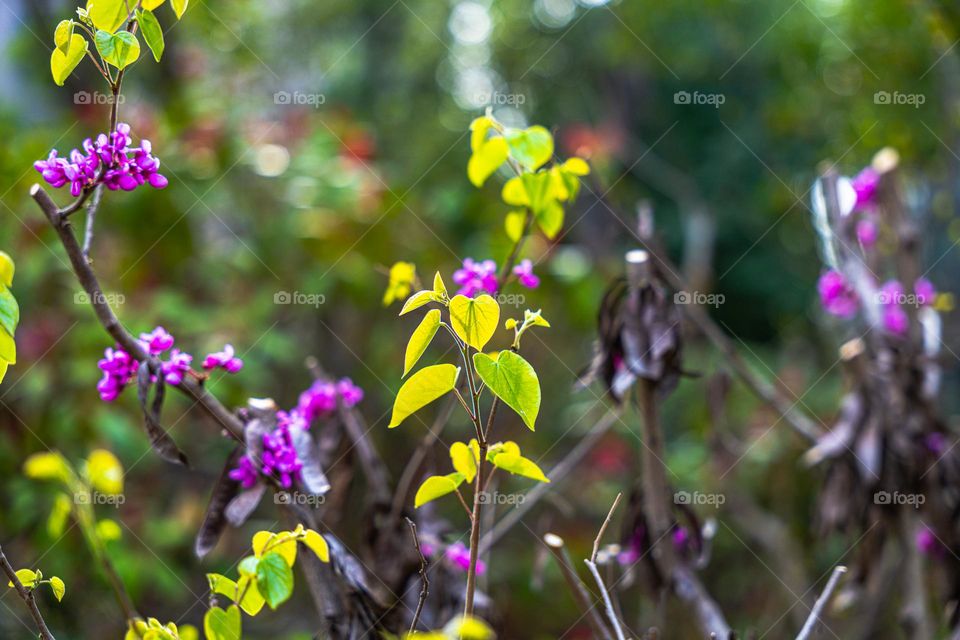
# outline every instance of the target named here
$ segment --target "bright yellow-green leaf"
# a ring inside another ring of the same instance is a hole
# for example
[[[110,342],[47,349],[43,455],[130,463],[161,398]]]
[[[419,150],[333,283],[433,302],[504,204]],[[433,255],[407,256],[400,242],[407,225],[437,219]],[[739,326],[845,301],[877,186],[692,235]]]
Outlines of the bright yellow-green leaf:
[[[396,300],[405,298],[409,295],[416,278],[416,272],[414,263],[404,262],[397,262],[390,267],[388,287],[385,292],[383,300],[384,306],[388,306]]]
[[[323,536],[317,532],[312,530],[307,530],[304,535],[301,541],[309,548],[313,551],[322,562],[329,562],[329,548],[328,544]]]
[[[37,585],[35,584],[39,578],[39,574],[29,569],[20,569],[15,572],[18,579],[25,588],[30,589]],[[14,587],[12,580],[8,582],[8,587]]]
[[[546,236],[553,240],[562,229],[564,220],[564,210],[558,202],[552,201],[537,212],[536,219],[539,226]]]
[[[454,473],[444,476],[432,476],[426,479],[417,491],[415,498],[415,508],[456,491],[465,479],[462,473]]]
[[[14,296],[6,286],[0,284],[0,328],[12,337],[15,333],[20,317],[19,306]]]
[[[492,337],[499,325],[500,309],[495,299],[488,295],[484,294],[474,298],[458,295],[451,299],[449,307],[451,326],[456,334],[467,344],[478,350],[482,350]]]
[[[97,522],[96,529],[97,535],[102,542],[110,542],[118,540],[122,538],[122,528],[114,520],[108,519],[104,519]]]
[[[516,452],[509,450],[505,450],[493,455],[491,461],[497,468],[502,469],[511,473],[546,483],[551,481],[545,475],[538,465]]]
[[[86,469],[92,486],[103,493],[113,495],[117,495],[123,492],[123,468],[119,460],[110,451],[102,449],[96,449],[88,456]]]
[[[297,553],[296,537],[290,532],[273,533],[268,531],[260,531],[253,536],[252,545],[255,556],[259,558],[270,552],[275,552],[282,556],[289,566],[293,566]]]
[[[412,335],[406,347],[404,369],[403,376],[405,377],[414,366],[423,354],[439,329],[441,314],[439,309],[432,309],[426,313],[423,319]]]
[[[144,39],[151,51],[156,61],[159,62],[161,58],[165,48],[164,36],[162,28],[154,14],[148,10],[142,10],[137,12],[137,20],[143,34]]]
[[[294,580],[291,567],[277,552],[268,552],[258,561],[256,578],[258,589],[268,605],[274,610],[292,595]]]
[[[459,368],[449,364],[441,364],[424,368],[412,375],[401,387],[395,400],[389,428],[394,428],[403,422],[410,415],[454,389],[460,372]]]
[[[70,42],[74,31],[74,22],[71,20],[62,20],[57,26],[55,32],[55,47],[64,54],[67,54],[70,46]]]
[[[434,282],[434,293],[442,297],[447,297],[448,293],[444,282],[439,271],[435,273]]]
[[[65,52],[58,47],[53,50],[50,60],[51,73],[55,83],[59,86],[63,86],[66,80],[77,66],[86,54],[88,46],[87,40],[81,35],[76,33],[71,36],[68,47]]]
[[[467,445],[461,442],[457,442],[450,446],[449,452],[453,466],[456,471],[464,476],[467,482],[472,482],[476,476],[477,470],[477,458],[475,452]]]
[[[474,354],[473,359],[476,371],[480,378],[493,393],[520,415],[524,422],[531,430],[535,430],[535,423],[541,403],[541,392],[538,377],[533,367],[520,355],[511,351],[501,351],[495,359],[489,355],[481,353]]]
[[[163,4],[165,0],[143,0],[141,5],[143,9],[152,11]]]
[[[471,151],[475,152],[486,142],[487,134],[493,125],[493,121],[488,117],[482,116],[473,120],[470,125],[471,137]]]
[[[47,531],[49,536],[54,539],[58,539],[63,534],[67,520],[71,512],[73,501],[65,494],[59,493],[56,497],[50,514],[47,521]]]
[[[7,253],[0,251],[0,284],[8,287],[12,286],[15,270],[15,266],[13,260]]]
[[[551,326],[547,320],[543,317],[540,309],[535,312],[528,309],[524,314],[524,323],[534,326],[540,326],[548,328]]]
[[[578,176],[584,176],[590,174],[590,169],[588,163],[580,157],[573,157],[563,163],[562,168],[566,172]]]
[[[212,593],[223,595],[235,602],[239,598],[238,586],[236,582],[229,578],[220,574],[210,573],[207,576],[210,589]]]
[[[544,127],[536,125],[525,129],[507,129],[504,134],[509,146],[509,154],[518,162],[529,170],[534,171],[550,160],[553,155],[554,146],[552,134]]]
[[[507,235],[510,240],[515,243],[519,241],[523,235],[526,225],[526,213],[523,211],[511,211],[505,216],[504,227]]]
[[[244,612],[251,616],[256,616],[264,606],[265,602],[257,587],[255,575],[242,575],[237,584],[237,589],[238,597],[243,599],[238,604]]]
[[[506,182],[502,190],[501,196],[504,202],[511,206],[519,206],[521,207],[530,205],[530,200],[525,187],[523,181],[520,177],[513,177]]]
[[[484,622],[478,618],[458,616],[449,622],[444,628],[444,633],[450,638],[455,638],[461,640],[492,640],[495,636],[493,630]]]
[[[406,301],[399,314],[401,316],[407,313],[423,306],[431,302],[442,302],[442,298],[433,291],[429,290],[423,290],[414,294]]]
[[[236,605],[232,605],[225,610],[219,607],[211,607],[204,616],[204,628],[206,640],[241,640],[241,615],[239,609]]]
[[[495,137],[484,142],[471,156],[468,162],[467,170],[468,178],[474,186],[479,187],[506,161],[509,154],[508,142],[503,137]]]
[[[120,31],[114,34],[101,30],[95,34],[95,46],[105,61],[119,69],[125,68],[139,59],[141,48],[138,40],[134,34],[128,31]]]
[[[0,382],[2,382],[5,377],[9,365],[8,361],[0,360]]]
[[[115,31],[125,22],[128,15],[128,0],[88,0],[86,7],[88,15],[93,22],[96,29],[111,33]],[[135,6],[136,2],[130,1],[129,5],[131,9]]]
[[[70,475],[70,468],[65,458],[60,454],[56,452],[35,453],[28,457],[24,464],[24,472],[27,477],[35,479],[51,480],[60,480],[65,481],[69,479]]]
[[[62,601],[65,594],[65,584],[62,579],[56,576],[50,577],[50,585],[53,592],[58,602]]]
[[[0,327],[0,361],[9,364],[16,364],[17,353],[15,339],[2,327]]]
[[[189,625],[180,625],[178,632],[179,640],[199,640],[199,632],[196,627]]]
[[[171,3],[178,20],[182,18],[188,7],[189,0],[171,0]]]

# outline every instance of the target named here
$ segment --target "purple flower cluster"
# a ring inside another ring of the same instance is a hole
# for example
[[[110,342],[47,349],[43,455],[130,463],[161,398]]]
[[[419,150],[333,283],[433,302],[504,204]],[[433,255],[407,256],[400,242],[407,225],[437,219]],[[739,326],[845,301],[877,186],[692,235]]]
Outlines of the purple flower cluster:
[[[328,416],[337,409],[338,403],[348,408],[353,407],[363,399],[363,391],[348,378],[344,378],[337,382],[318,380],[300,395],[296,409],[277,412],[278,423],[276,428],[262,437],[264,449],[259,467],[247,454],[240,459],[237,467],[230,471],[229,477],[239,482],[245,489],[255,485],[260,475],[276,479],[284,489],[290,488],[302,469],[302,462],[298,459],[290,428],[309,429],[315,420]]]
[[[52,150],[47,159],[35,162],[34,167],[51,186],[59,188],[69,183],[71,193],[75,198],[85,190],[101,182],[111,190],[131,191],[144,184],[150,184],[153,188],[161,189],[167,186],[169,180],[159,173],[160,161],[152,155],[152,144],[144,139],[139,147],[131,147],[130,126],[121,122],[111,134],[101,134],[94,140],[88,138],[83,143],[83,152],[74,148],[69,155],[69,159],[60,157],[57,150]]]
[[[227,344],[222,351],[210,354],[205,357],[203,364],[203,368],[207,370],[212,370],[218,368],[222,368],[231,374],[239,372],[243,366],[243,361],[235,355],[235,351],[232,345]]]
[[[483,293],[496,295],[499,289],[499,284],[497,276],[497,265],[493,260],[489,259],[478,262],[466,257],[461,268],[454,273],[453,280],[460,287],[457,294],[472,298]],[[515,266],[512,272],[518,279],[521,285],[532,290],[540,285],[540,278],[533,273],[533,264],[531,260],[525,259]]]
[[[853,210],[861,214],[855,228],[858,241],[865,248],[870,248],[875,245],[879,237],[879,228],[876,215],[876,195],[881,175],[871,167],[866,167],[850,181],[856,195],[856,199]]]
[[[158,358],[170,350],[169,358],[165,360],[161,359],[161,372],[165,383],[174,386],[179,385],[190,370],[194,356],[173,347],[176,339],[162,327],[158,326],[151,333],[142,333],[138,340],[144,351]],[[135,377],[141,363],[125,350],[118,346],[105,350],[104,358],[97,363],[104,376],[96,385],[101,398],[105,402],[113,402]],[[213,358],[217,359],[229,349],[229,357],[223,367],[230,373],[235,373],[242,368],[244,362],[234,356],[232,348],[228,344],[223,353],[207,355],[204,365]]]
[[[936,288],[927,278],[920,278],[915,282],[912,295],[908,295],[900,282],[895,280],[889,281],[880,286],[877,296],[877,300],[881,308],[881,316],[884,329],[892,335],[902,336],[907,333],[909,326],[909,318],[903,306],[910,305],[920,307],[933,305],[936,299]],[[832,270],[824,273],[817,284],[822,306],[827,312],[838,317],[852,318],[859,310],[860,300],[853,288],[841,273]]]

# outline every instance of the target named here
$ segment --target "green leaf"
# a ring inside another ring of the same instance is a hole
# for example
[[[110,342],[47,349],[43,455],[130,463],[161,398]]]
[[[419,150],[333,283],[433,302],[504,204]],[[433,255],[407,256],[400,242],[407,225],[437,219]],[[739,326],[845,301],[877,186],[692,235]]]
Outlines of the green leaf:
[[[210,589],[212,593],[223,595],[231,599],[235,603],[239,595],[237,583],[231,579],[220,574],[210,573],[207,576]]]
[[[435,273],[434,282],[434,293],[442,298],[448,297],[448,292],[439,271]]]
[[[493,121],[488,117],[482,116],[473,120],[470,125],[471,137],[471,151],[476,152],[486,141],[488,132],[493,126]]]
[[[467,344],[478,350],[482,350],[492,337],[498,327],[500,315],[500,308],[495,299],[488,295],[484,294],[472,299],[462,295],[455,296],[449,303],[451,326],[456,334]]]
[[[188,8],[189,0],[171,0],[171,4],[174,11],[179,21],[182,17]]]
[[[7,333],[5,329],[0,328],[0,362],[7,364],[16,364],[16,345],[12,336]]]
[[[152,11],[162,5],[165,0],[143,0],[141,4],[142,8],[146,10]]]
[[[407,313],[423,306],[431,302],[442,302],[442,298],[433,291],[429,290],[423,290],[414,294],[406,301],[399,314],[401,316]]]
[[[106,494],[117,495],[123,493],[123,481],[124,471],[122,465],[113,453],[104,449],[96,449],[88,456],[86,468],[89,479],[94,488]]]
[[[15,572],[18,579],[25,588],[30,589],[36,586],[36,583],[41,576],[40,574],[29,569],[20,569]],[[14,587],[12,580],[8,582],[8,587]]]
[[[86,7],[88,15],[97,29],[110,33],[114,32],[125,22],[128,15],[128,4],[127,0],[88,0]],[[131,8],[136,5],[136,1],[130,0],[129,4]]]
[[[393,428],[400,425],[407,417],[454,389],[460,372],[459,368],[450,364],[441,364],[424,368],[412,375],[401,387],[395,400],[391,420],[388,427]]]
[[[563,226],[564,218],[564,211],[561,205],[557,201],[552,201],[537,212],[536,219],[539,226],[546,236],[553,240],[561,230]]]
[[[114,520],[108,519],[104,519],[97,522],[96,529],[96,534],[101,541],[106,542],[110,542],[118,540],[122,537],[122,531],[119,525]]]
[[[396,299],[408,297],[416,277],[416,269],[413,263],[400,261],[393,264],[390,268],[388,286],[384,294],[383,302],[384,306],[388,306],[393,303]]]
[[[456,491],[465,479],[464,475],[460,473],[455,473],[445,476],[432,476],[426,479],[419,488],[415,497],[415,509],[427,503]]]
[[[140,44],[136,37],[128,31],[121,31],[114,34],[101,30],[96,33],[95,41],[96,47],[105,61],[119,69],[123,69],[136,61],[140,55]]]
[[[259,558],[269,552],[275,552],[285,559],[289,566],[293,565],[296,559],[297,551],[296,539],[291,532],[285,532],[275,533],[268,531],[260,531],[254,535],[252,545],[255,556]]]
[[[57,25],[54,38],[56,47],[62,54],[67,54],[69,49],[74,29],[74,22],[71,20],[63,20]]]
[[[514,451],[509,448],[490,456],[491,462],[498,468],[513,474],[529,478],[546,483],[550,482],[538,465],[532,461],[520,455],[518,448]]]
[[[56,576],[50,577],[50,585],[53,592],[58,602],[62,601],[65,594],[65,584],[62,579]]]
[[[524,422],[531,430],[535,430],[535,423],[541,403],[541,391],[537,375],[533,367],[521,356],[511,351],[501,351],[496,359],[484,353],[474,354],[473,360],[477,373],[481,379],[493,393],[520,415]]]
[[[444,633],[451,638],[457,638],[460,640],[492,640],[495,636],[494,631],[484,622],[478,618],[472,617],[458,616],[450,621],[444,628]]]
[[[156,61],[159,62],[163,54],[165,46],[164,37],[162,28],[154,14],[150,11],[142,10],[137,12],[137,20],[143,33],[144,40],[151,51]]]
[[[274,610],[292,595],[294,581],[291,567],[279,553],[269,552],[261,558],[257,566],[257,572],[256,576],[258,589],[268,605]]]
[[[52,77],[58,86],[63,86],[66,80],[81,61],[86,54],[88,47],[88,42],[81,34],[73,34],[70,39],[66,53],[59,48],[55,48],[51,54],[50,63]]]
[[[9,365],[8,361],[0,360],[0,382],[2,382],[5,377]]]
[[[12,286],[15,270],[15,266],[13,260],[7,253],[0,251],[0,284],[8,287]]]
[[[65,494],[59,493],[56,497],[50,514],[47,521],[47,532],[50,537],[57,540],[63,533],[73,505],[72,499]]]
[[[241,576],[255,576],[257,564],[260,559],[256,556],[251,555],[244,557],[238,565],[238,571]]]
[[[424,353],[440,327],[440,319],[441,315],[440,310],[436,309],[429,310],[419,325],[413,333],[406,347],[404,369],[403,376],[405,377]]]
[[[24,472],[27,477],[34,479],[67,481],[70,476],[70,467],[66,460],[60,453],[54,452],[44,452],[34,454],[28,457],[24,463]]]
[[[231,605],[225,610],[219,607],[213,607],[206,612],[204,619],[204,629],[206,640],[241,640],[241,616],[239,608],[235,605]]]
[[[257,586],[255,575],[242,575],[237,584],[237,589],[238,597],[242,597],[242,601],[238,604],[244,612],[251,616],[256,616],[264,606],[265,602]]]
[[[513,177],[505,183],[501,193],[501,197],[505,203],[511,206],[516,206],[521,207],[530,205],[530,200],[525,188],[523,180],[519,177]]]
[[[584,160],[578,157],[573,157],[564,162],[561,166],[563,171],[576,176],[584,176],[590,174],[590,169],[588,163]]]
[[[467,172],[470,182],[476,187],[481,187],[486,180],[491,175],[507,160],[510,151],[506,140],[501,137],[495,137],[485,142],[477,149],[473,153],[468,161]]]
[[[0,328],[4,329],[10,336],[14,336],[20,317],[19,306],[14,296],[6,286],[0,285]]]
[[[316,531],[311,530],[307,530],[304,535],[302,542],[313,551],[316,556],[323,562],[329,563],[329,547],[324,537]]]
[[[473,482],[477,472],[477,462],[476,452],[467,445],[461,442],[457,442],[450,446],[449,452],[454,469],[460,474],[464,476],[467,482]]]
[[[519,241],[523,235],[524,230],[526,226],[526,213],[523,211],[509,211],[505,218],[504,227],[507,235],[510,240],[515,243]]]
[[[553,135],[545,128],[538,125],[523,130],[510,128],[505,131],[504,135],[509,145],[509,153],[517,162],[533,172],[552,158],[554,149]]]

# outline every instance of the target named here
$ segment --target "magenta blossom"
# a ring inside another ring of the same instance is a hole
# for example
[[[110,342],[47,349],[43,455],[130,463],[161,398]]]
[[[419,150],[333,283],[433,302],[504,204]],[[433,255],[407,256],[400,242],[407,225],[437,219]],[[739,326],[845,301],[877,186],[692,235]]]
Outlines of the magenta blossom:
[[[151,333],[140,333],[140,339],[141,343],[146,351],[153,355],[158,355],[163,353],[172,347],[175,341],[174,337],[170,334],[162,327],[158,326]]]
[[[113,348],[106,348],[104,358],[98,361],[98,368],[105,373],[97,385],[97,389],[102,400],[106,402],[113,402],[123,390],[136,377],[139,364],[131,355],[119,347]]]
[[[932,282],[925,278],[921,277],[914,283],[914,291],[918,305],[923,306],[933,305],[935,303],[937,294],[936,289]]]
[[[239,372],[243,367],[244,363],[240,358],[235,356],[235,351],[231,344],[226,344],[223,350],[219,352],[209,354],[205,357],[202,365],[205,370],[212,370],[218,368],[222,368],[232,374]]]
[[[496,263],[492,260],[488,259],[481,262],[476,262],[471,258],[466,258],[461,269],[455,272],[453,278],[454,282],[461,286],[457,293],[471,298],[485,292],[493,295],[497,293],[499,286],[496,274],[497,270]]]
[[[524,259],[513,268],[513,274],[517,276],[520,284],[527,288],[534,289],[538,287],[540,283],[539,277],[534,274],[532,261],[528,259]]]
[[[304,418],[308,426],[318,418],[324,417],[335,411],[339,401],[347,408],[351,408],[360,402],[363,397],[363,391],[348,378],[344,378],[335,383],[324,380],[318,380],[299,396],[297,409]]]
[[[866,248],[871,248],[876,244],[879,234],[879,228],[875,221],[869,218],[863,218],[856,223],[856,235],[861,245]]]
[[[875,170],[870,167],[865,167],[852,181],[852,185],[857,196],[855,209],[865,209],[873,207],[880,176]]]
[[[162,363],[161,366],[164,377],[164,381],[168,384],[176,386],[182,382],[184,377],[190,369],[193,358],[191,354],[182,352],[178,349],[172,349],[170,360]]]
[[[839,272],[831,270],[824,273],[819,279],[818,288],[822,304],[825,310],[832,315],[844,318],[849,318],[856,314],[859,304],[856,293]]]
[[[909,317],[900,304],[906,300],[903,288],[900,282],[891,279],[880,288],[879,301],[882,307],[882,320],[884,329],[889,333],[896,336],[902,336],[906,334],[909,328]]]
[[[467,572],[470,566],[470,550],[461,542],[457,542],[448,546],[445,550],[445,558],[455,566]],[[476,572],[479,575],[483,575],[487,569],[484,561],[477,559]]]

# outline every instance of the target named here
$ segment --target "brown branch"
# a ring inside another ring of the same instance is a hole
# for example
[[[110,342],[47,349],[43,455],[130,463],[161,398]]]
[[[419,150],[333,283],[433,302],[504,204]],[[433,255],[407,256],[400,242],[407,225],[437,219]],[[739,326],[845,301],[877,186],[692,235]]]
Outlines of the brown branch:
[[[618,494],[602,525],[594,542],[592,553],[590,559],[583,560],[593,576],[601,593],[608,619],[618,640],[626,640],[622,627],[616,613],[608,591],[598,570],[596,564],[596,559],[601,539],[612,518],[614,512],[622,497],[622,492]]]
[[[545,544],[555,559],[563,577],[569,588],[575,602],[586,618],[595,636],[603,640],[612,640],[609,629],[597,612],[596,607],[591,604],[591,596],[574,570],[568,554],[565,548],[563,539],[559,536],[548,532],[543,538]]]
[[[420,566],[419,573],[421,578],[422,584],[415,613],[408,632],[412,635],[416,630],[424,605],[429,593],[429,580],[427,574],[427,562],[423,554],[417,532],[417,528],[415,523],[409,518],[405,518],[410,529],[413,543],[420,560]]]
[[[823,613],[823,611],[833,592],[836,588],[840,578],[847,570],[846,566],[838,565],[834,569],[830,578],[824,590],[816,602],[806,622],[795,640],[806,640],[810,637]]]
[[[24,602],[29,610],[39,631],[39,637],[44,640],[55,640],[54,636],[49,630],[36,603],[33,590],[25,587],[16,575],[16,571],[11,565],[3,552],[2,548],[0,548],[0,566],[13,584],[18,594]]]

